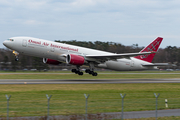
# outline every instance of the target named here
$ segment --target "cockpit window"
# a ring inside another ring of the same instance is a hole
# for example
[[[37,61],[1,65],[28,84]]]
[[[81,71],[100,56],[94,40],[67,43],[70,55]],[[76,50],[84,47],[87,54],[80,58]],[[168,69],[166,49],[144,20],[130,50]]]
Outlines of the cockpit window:
[[[7,39],[10,41],[14,41],[14,39]]]

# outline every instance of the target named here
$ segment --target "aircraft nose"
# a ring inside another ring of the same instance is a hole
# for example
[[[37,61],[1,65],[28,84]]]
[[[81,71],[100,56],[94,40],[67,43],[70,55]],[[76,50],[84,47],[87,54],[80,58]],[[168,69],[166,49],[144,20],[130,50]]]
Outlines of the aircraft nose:
[[[8,47],[9,45],[9,41],[5,40],[3,43],[4,46]]]
[[[5,47],[7,43],[6,39],[3,43],[3,44]]]

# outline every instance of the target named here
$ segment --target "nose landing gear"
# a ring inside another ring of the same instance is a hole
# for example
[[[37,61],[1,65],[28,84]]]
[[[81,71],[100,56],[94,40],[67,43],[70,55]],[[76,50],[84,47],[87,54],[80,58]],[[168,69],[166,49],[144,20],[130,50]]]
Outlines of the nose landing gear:
[[[13,53],[15,56],[15,61],[16,61],[20,60],[18,58],[19,53],[17,51],[13,51]]]
[[[16,61],[20,60],[18,58],[18,56],[16,56],[15,61]]]

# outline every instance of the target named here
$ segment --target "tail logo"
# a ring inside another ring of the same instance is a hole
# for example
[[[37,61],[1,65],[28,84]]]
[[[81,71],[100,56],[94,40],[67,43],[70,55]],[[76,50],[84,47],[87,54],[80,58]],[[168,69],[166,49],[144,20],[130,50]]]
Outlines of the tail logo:
[[[141,55],[140,58],[143,59],[148,57],[148,55]]]
[[[142,50],[141,49],[140,53],[145,52],[152,52],[152,54],[146,55],[135,56],[135,58],[145,61],[149,62],[153,62],[152,61],[156,53],[154,52],[157,52],[158,49],[163,39],[164,38],[159,37],[155,39],[155,40]]]
[[[160,45],[160,41],[157,41],[155,45],[153,43],[150,45],[148,47],[146,52],[155,51],[156,51],[156,46],[159,46]],[[150,55],[141,55],[140,58],[143,59],[148,57]],[[144,52],[145,52],[145,51],[144,50]]]

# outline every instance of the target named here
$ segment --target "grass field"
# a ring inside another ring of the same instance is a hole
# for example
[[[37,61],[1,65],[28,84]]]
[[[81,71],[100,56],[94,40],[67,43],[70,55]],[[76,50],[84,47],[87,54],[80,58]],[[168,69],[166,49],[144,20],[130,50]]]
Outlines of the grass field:
[[[155,100],[154,93],[160,93],[158,100],[158,109],[173,109],[180,108],[180,102],[179,104],[180,96],[180,83],[160,83],[152,84],[147,84],[51,84],[47,85],[47,84],[32,85],[28,84],[20,85],[0,85],[0,117],[6,116],[6,99],[5,95],[11,95],[10,104],[10,116],[45,116],[47,113],[47,101],[46,94],[52,95],[50,102],[50,115],[57,115],[80,114],[85,114],[85,100],[84,93],[90,94],[88,101],[88,113],[116,112],[121,112],[121,98],[119,93],[126,94],[124,101],[124,111],[134,111],[155,110]],[[141,78],[180,78],[180,74],[143,74],[100,74],[99,76],[95,77],[88,75],[80,76],[72,74],[48,74],[0,74],[0,79],[86,79],[95,79],[93,78],[101,79],[105,79],[134,78],[136,79]],[[165,99],[168,99],[168,108],[165,107]],[[176,120],[175,116],[172,120]],[[178,73],[176,72],[170,72],[173,73]],[[141,119],[144,120],[149,120],[147,119]],[[116,73],[115,71],[111,73]],[[153,72],[146,72],[151,73]],[[143,72],[141,73],[147,73]]]
[[[95,76],[90,75],[86,74],[82,76],[77,75],[73,74],[52,74],[54,75],[48,74],[35,74],[31,75],[27,74],[18,75],[14,74],[9,75],[7,74],[0,74],[0,79],[131,79],[136,78],[134,79],[153,78],[180,78],[180,74],[165,74],[161,75],[155,74],[156,75],[148,74],[134,74],[136,75],[128,74],[106,74]]]
[[[160,93],[158,109],[167,109],[171,109],[180,108],[180,104],[179,102],[180,96],[179,91],[180,93],[180,84],[162,84],[156,83],[158,84],[85,84],[87,85],[81,84],[71,84],[43,85],[45,84],[39,85],[0,85],[0,110],[1,116],[6,116],[6,101],[5,94],[11,95],[10,104],[10,116],[33,116],[46,115],[47,111],[47,101],[46,94],[52,95],[50,102],[50,114],[53,115],[65,114],[63,115],[72,114],[81,114],[85,113],[85,102],[84,93],[90,94],[88,101],[88,113],[114,112],[121,112],[121,97],[118,93],[127,94],[124,100],[124,104],[125,108],[124,111],[132,111],[151,110],[155,110],[155,100],[154,93]],[[164,99],[168,99],[168,106],[170,107],[166,108],[165,105]]]

